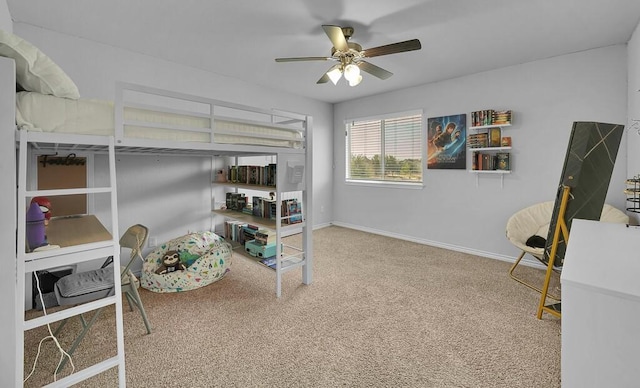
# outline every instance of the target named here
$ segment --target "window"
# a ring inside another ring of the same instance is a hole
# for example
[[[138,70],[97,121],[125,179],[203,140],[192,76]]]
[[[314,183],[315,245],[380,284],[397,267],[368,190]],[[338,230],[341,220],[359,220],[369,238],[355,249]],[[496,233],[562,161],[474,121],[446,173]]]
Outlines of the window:
[[[412,112],[383,118],[366,119],[351,121],[346,124],[346,133],[347,137],[346,146],[346,180],[353,182],[383,182],[422,183],[422,112]]]

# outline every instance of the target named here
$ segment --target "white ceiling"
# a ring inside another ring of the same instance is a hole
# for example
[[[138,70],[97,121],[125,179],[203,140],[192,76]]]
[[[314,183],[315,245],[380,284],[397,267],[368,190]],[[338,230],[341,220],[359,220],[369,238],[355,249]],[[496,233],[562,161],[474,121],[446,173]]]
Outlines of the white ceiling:
[[[257,84],[332,103],[578,51],[627,42],[640,19],[640,0],[321,0],[121,0],[99,1],[73,0],[7,0],[14,22],[29,24],[123,48]],[[422,50],[371,58],[370,62],[395,74],[383,81],[365,73],[360,85],[351,88],[342,81],[336,86],[330,83],[318,85],[317,81],[334,62],[307,62],[275,63],[275,57],[330,56],[331,43],[322,29],[323,23],[355,27],[355,32],[351,40],[368,48],[416,38],[422,42]]]

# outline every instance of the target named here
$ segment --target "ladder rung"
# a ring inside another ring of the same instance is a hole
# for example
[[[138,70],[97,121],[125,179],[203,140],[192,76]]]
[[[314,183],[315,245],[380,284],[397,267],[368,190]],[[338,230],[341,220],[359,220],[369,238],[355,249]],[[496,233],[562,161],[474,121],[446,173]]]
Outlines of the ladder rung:
[[[29,330],[54,322],[58,321],[107,306],[116,303],[116,295],[107,297],[62,310],[25,321],[23,326],[25,331]]]
[[[112,240],[104,240],[106,241],[78,245],[38,252],[27,253],[18,256],[18,259],[24,258],[25,262],[24,264],[25,272],[33,272],[55,267],[69,265],[74,263],[83,262],[96,259],[96,258],[112,256],[117,249]]]
[[[123,367],[123,365],[120,365],[120,361],[118,355],[108,359],[81,370],[70,375],[64,378],[47,385],[44,387],[67,387],[71,386],[96,375],[110,369],[114,367]]]
[[[107,193],[112,193],[112,187],[98,187],[96,188],[87,188],[65,189],[58,189],[42,190],[26,191],[26,197],[45,196],[73,195],[84,194]]]
[[[281,272],[287,272],[294,269],[298,268],[306,264],[306,260],[302,259],[299,259],[299,261],[296,261],[296,258],[290,259],[286,259],[286,258],[282,260],[282,263]]]

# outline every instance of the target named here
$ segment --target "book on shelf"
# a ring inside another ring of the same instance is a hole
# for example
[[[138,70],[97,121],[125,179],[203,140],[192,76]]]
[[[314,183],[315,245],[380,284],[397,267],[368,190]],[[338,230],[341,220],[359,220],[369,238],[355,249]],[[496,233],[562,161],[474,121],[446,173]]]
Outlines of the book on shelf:
[[[226,205],[227,209],[241,211],[246,205],[246,198],[244,193],[226,192]]]
[[[498,125],[502,125],[511,124],[512,118],[512,110],[499,110],[488,109],[484,110],[475,111],[471,112],[471,126],[475,127],[479,126]]]
[[[489,146],[492,147],[500,147],[501,143],[501,131],[499,127],[493,127],[488,130],[489,134]]]
[[[275,268],[277,264],[276,263],[276,256],[271,256],[273,257],[264,258],[260,260],[260,264],[261,263],[271,268]]]
[[[237,166],[229,166],[228,173],[228,181],[230,182],[237,183],[238,181],[238,170]]]
[[[243,211],[245,208],[247,204],[246,197],[243,193],[237,193],[240,195],[237,195],[235,201],[235,205],[234,210]]]
[[[497,170],[510,170],[510,153],[496,153],[495,157],[496,161],[495,166]]]
[[[492,123],[490,124],[502,125],[507,124],[511,124],[512,118],[512,111],[510,110],[503,110],[501,111],[493,111],[493,116]]]
[[[510,153],[504,152],[500,152],[493,154],[489,153],[475,152],[474,151],[472,159],[472,170],[484,171],[491,170],[499,170],[510,171],[511,167],[510,160]]]
[[[484,132],[480,133],[474,134],[469,134],[467,140],[469,149],[470,148],[481,148],[488,147],[489,142],[488,133]]]
[[[481,155],[481,169],[484,170],[493,170],[492,161],[493,160],[492,155],[484,153],[482,154]]]
[[[275,244],[276,242],[276,235],[273,231],[266,229],[259,229],[255,234],[255,242],[261,245],[266,245]]]
[[[253,225],[250,225],[246,224],[243,228],[243,233],[244,241],[247,241],[254,240],[258,229],[257,228],[255,229],[251,227]]]
[[[302,222],[302,210],[301,203],[296,199],[287,199],[282,201],[282,207],[281,214],[283,218],[283,222],[286,224],[293,224]]]
[[[253,196],[252,199],[252,214],[257,217],[261,217],[262,215],[263,202],[261,197],[257,196]]]
[[[265,166],[251,165],[233,165],[228,167],[226,174],[227,174],[226,179],[228,182],[253,185],[276,186],[276,176],[277,166],[274,162]]]
[[[276,216],[276,201],[271,199],[263,198],[262,200],[263,204],[262,211],[262,217],[264,218],[273,220]]]
[[[494,155],[486,153],[479,152],[475,152],[473,156],[472,165],[472,170],[479,170],[481,171],[486,170],[490,170],[494,169],[493,163]]]
[[[243,222],[235,220],[227,220],[224,224],[225,237],[230,240],[243,244],[245,241],[245,229],[244,229],[247,224]]]
[[[227,209],[241,211],[247,206],[245,194],[232,192],[227,192],[225,195],[225,204]]]

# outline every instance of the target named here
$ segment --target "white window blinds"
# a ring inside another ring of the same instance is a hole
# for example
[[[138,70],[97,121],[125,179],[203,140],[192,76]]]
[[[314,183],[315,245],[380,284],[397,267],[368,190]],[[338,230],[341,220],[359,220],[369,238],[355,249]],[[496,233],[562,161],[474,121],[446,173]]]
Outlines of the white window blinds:
[[[346,180],[357,181],[387,181],[417,183],[422,182],[422,114],[414,114],[391,118],[356,121],[347,124],[347,148],[346,152],[347,160]]]

